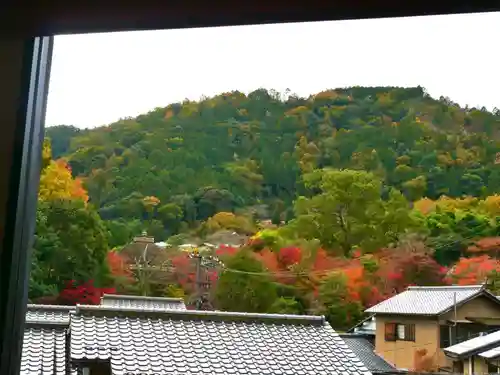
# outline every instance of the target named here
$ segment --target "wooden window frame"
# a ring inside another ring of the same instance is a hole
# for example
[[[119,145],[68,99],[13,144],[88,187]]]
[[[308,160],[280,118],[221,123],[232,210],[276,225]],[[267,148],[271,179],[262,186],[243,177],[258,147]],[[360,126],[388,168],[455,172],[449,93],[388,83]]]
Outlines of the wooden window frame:
[[[411,323],[406,323],[386,322],[384,329],[384,337],[386,342],[407,341],[411,342],[415,342],[416,335],[415,330],[415,324]],[[404,337],[401,337],[398,335],[399,327],[404,327]]]
[[[384,333],[385,341],[388,342],[393,342],[397,341],[397,336],[396,332],[397,328],[397,323],[389,322],[387,323],[385,323],[384,329]]]

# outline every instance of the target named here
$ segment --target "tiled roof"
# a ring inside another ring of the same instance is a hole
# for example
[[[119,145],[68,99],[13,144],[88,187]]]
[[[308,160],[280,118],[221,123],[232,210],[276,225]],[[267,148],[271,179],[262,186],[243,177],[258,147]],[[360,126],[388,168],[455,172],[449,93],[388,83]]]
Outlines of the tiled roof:
[[[410,287],[405,291],[386,300],[366,310],[367,313],[386,314],[430,315],[436,315],[444,313],[453,307],[454,303],[460,304],[482,293],[489,294],[484,289],[484,285],[474,285],[472,286],[449,286],[427,287]]]
[[[178,310],[138,310],[107,307],[79,306],[71,321],[70,356],[72,360],[98,359],[110,361],[112,373],[118,375],[129,373],[150,373],[196,375],[210,374],[247,375],[322,375],[332,374],[355,375],[370,375],[370,372],[322,317],[264,314],[256,314]]]
[[[344,341],[357,356],[372,373],[378,373],[389,372],[393,373],[398,370],[393,366],[387,362],[375,352],[374,347],[367,339],[355,335],[351,335],[347,334],[348,335],[340,335]]]
[[[101,306],[110,307],[139,309],[158,310],[172,309],[175,310],[187,310],[183,300],[180,298],[147,297],[141,296],[115,295],[110,294],[105,294],[101,300]]]
[[[56,328],[52,327],[46,328],[41,326],[37,327],[27,327],[24,332],[24,338],[22,351],[21,368],[20,375],[66,375],[67,371],[66,340],[65,336],[66,334],[64,327]]]
[[[37,375],[41,374],[54,375],[67,375],[66,330],[69,326],[70,311],[74,310],[75,306],[28,305],[26,313],[26,324],[24,332],[20,375]]]
[[[500,344],[500,330],[486,335],[476,337],[451,346],[444,349],[445,353],[454,356],[465,356],[471,353],[476,353],[479,351],[484,351],[482,354],[492,348]]]
[[[69,325],[69,316],[71,311],[75,309],[75,306],[44,305],[34,305],[30,304],[27,306],[26,317],[26,323],[30,323],[49,324],[53,323],[60,324],[65,324]]]

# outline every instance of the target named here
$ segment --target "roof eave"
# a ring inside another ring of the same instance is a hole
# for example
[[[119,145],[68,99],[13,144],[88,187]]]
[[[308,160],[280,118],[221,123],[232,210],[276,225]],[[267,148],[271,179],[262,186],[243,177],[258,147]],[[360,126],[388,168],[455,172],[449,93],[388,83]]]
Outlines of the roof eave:
[[[373,316],[378,315],[397,315],[408,316],[412,316],[419,317],[417,316],[428,317],[435,317],[441,314],[441,313],[430,314],[416,313],[411,313],[393,312],[389,312],[383,311],[385,312],[372,312]]]
[[[36,320],[27,320],[25,323],[25,328],[29,329],[30,328],[41,328],[54,329],[61,328],[59,329],[64,329],[69,327],[70,323],[69,318],[68,321],[58,321]]]

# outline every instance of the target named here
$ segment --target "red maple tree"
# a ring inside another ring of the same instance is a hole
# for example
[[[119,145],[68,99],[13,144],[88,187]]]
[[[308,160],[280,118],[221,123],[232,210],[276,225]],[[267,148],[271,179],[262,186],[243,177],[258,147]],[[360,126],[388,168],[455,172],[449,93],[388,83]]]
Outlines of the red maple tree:
[[[182,288],[186,291],[190,291],[194,290],[195,275],[195,271],[192,260],[190,258],[188,253],[183,253],[176,255],[171,258],[171,263],[173,267],[173,275],[175,279]]]
[[[401,249],[384,249],[378,254],[379,268],[375,274],[381,286],[382,294],[387,297],[401,292],[411,285],[420,285],[424,286],[441,285],[446,284],[445,278],[447,270],[436,262],[430,253],[415,251],[408,251]]]
[[[215,255],[218,257],[229,256],[237,254],[238,248],[229,245],[225,245],[221,244],[215,251]]]
[[[447,278],[449,282],[460,285],[471,285],[484,283],[488,278],[491,275],[495,272],[500,272],[500,261],[487,255],[481,255],[479,256],[467,258],[463,257],[456,263]]]
[[[65,288],[59,293],[57,300],[59,304],[70,305],[82,304],[85,305],[99,305],[101,297],[105,294],[115,294],[116,290],[113,288],[101,288],[95,287],[94,282],[90,280],[82,284],[77,283],[74,279],[67,283]]]
[[[281,264],[283,266],[286,268],[298,263],[301,261],[302,257],[301,249],[299,247],[291,246],[289,247],[285,247],[280,249],[277,255],[278,260]]]

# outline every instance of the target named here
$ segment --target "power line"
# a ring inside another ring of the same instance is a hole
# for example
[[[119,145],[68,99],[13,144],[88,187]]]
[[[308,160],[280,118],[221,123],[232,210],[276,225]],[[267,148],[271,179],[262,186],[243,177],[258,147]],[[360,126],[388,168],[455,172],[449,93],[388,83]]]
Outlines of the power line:
[[[238,270],[226,267],[215,257],[210,256],[208,257],[203,257],[199,252],[195,252],[199,255],[194,256],[190,255],[191,258],[196,260],[196,282],[197,294],[199,295],[200,291],[198,290],[199,286],[206,283],[201,280],[202,276],[202,259],[208,259],[213,260],[219,264],[222,272],[228,272],[258,276],[290,277],[296,277],[323,276],[336,271],[341,271],[345,268],[334,268],[322,270],[300,271],[287,270],[277,271],[255,272]],[[177,269],[174,267],[161,265],[163,266],[130,266],[131,269],[137,269],[155,271],[163,271],[172,272]],[[460,241],[450,241],[434,248],[433,250],[441,249]],[[474,239],[476,236],[463,237],[462,240],[467,240]]]

